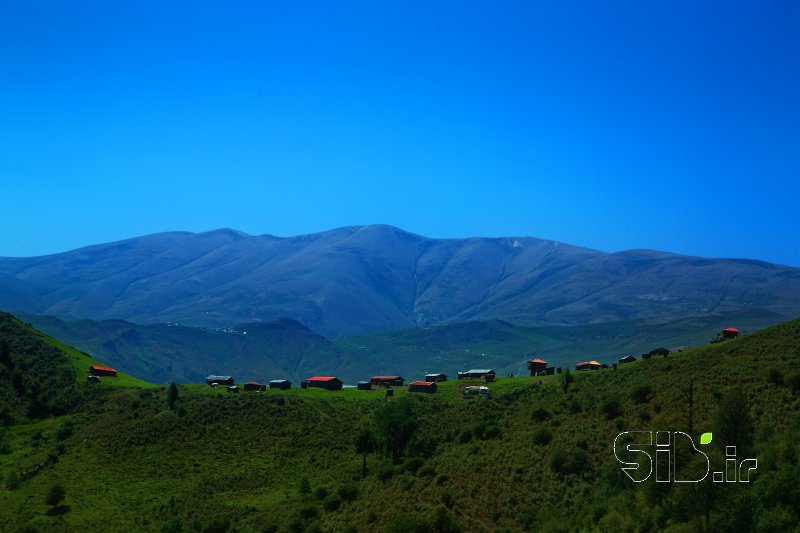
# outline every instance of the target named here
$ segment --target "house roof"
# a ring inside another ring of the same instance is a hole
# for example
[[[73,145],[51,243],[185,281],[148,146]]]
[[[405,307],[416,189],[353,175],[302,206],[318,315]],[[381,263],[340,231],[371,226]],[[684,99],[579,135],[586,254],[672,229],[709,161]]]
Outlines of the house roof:
[[[535,363],[546,364],[547,362],[541,359],[534,359],[530,360],[531,363]]]
[[[595,360],[593,360],[588,363],[591,365],[601,365],[601,363]]]
[[[447,374],[441,373],[427,373],[424,375],[429,376],[444,376]]]
[[[209,376],[205,378],[207,379],[205,380],[214,379],[222,379],[227,380],[232,378],[229,376]]]
[[[581,366],[590,366],[594,365],[601,366],[603,365],[597,361],[593,360],[591,361],[586,361],[578,363],[575,365],[576,367]]]
[[[371,379],[376,380],[374,379],[381,380],[393,380],[398,379],[403,380],[402,376],[398,376],[394,375],[395,376],[372,376]]]
[[[495,371],[491,369],[471,369],[464,373],[473,374],[479,374],[492,373]]]
[[[307,379],[307,381],[323,382],[330,381],[338,379],[337,378],[333,376],[315,376]]]
[[[108,371],[115,372],[117,371],[113,368],[104,366],[96,365],[94,365],[90,368],[97,370],[104,371]]]
[[[254,385],[261,386],[261,383],[256,381],[252,381],[245,384],[248,385]]]
[[[290,381],[286,379],[275,379],[277,380],[272,380],[268,383],[285,383]]]
[[[727,327],[729,328],[726,328],[722,331],[733,332],[739,332],[739,330],[735,328],[731,327]]]
[[[435,386],[435,382],[418,381],[414,381],[409,384],[409,385],[418,386],[422,386],[426,387]]]

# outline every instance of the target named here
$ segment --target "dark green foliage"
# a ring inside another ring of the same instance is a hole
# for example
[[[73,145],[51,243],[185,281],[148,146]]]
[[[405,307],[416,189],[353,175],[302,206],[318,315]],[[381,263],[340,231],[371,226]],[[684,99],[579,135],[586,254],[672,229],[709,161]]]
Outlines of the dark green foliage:
[[[357,485],[351,484],[340,486],[337,493],[342,500],[346,502],[354,501],[358,497],[359,489]]]
[[[784,383],[784,378],[782,373],[778,368],[773,368],[768,371],[767,377],[767,382],[774,385],[778,386],[782,386]]]
[[[36,418],[65,414],[79,402],[80,396],[76,380],[76,375],[67,358],[60,350],[45,343],[37,333],[20,322],[10,314],[0,312],[0,397],[0,407],[3,419],[21,420],[27,417]]]
[[[795,395],[800,394],[800,373],[794,373],[789,377],[788,382],[789,386],[790,386],[792,391]]]
[[[652,387],[648,385],[643,385],[634,389],[631,394],[631,398],[635,403],[641,404],[649,402],[653,395]]]
[[[558,473],[563,475],[572,474],[580,474],[589,469],[589,457],[586,451],[581,448],[574,448],[568,452],[562,449],[556,449],[551,457],[550,465],[552,469]]]
[[[545,408],[539,407],[533,411],[531,416],[532,420],[537,422],[541,422],[545,421],[550,418],[550,414]]]
[[[362,467],[361,474],[362,478],[365,478],[367,474],[367,456],[377,450],[378,444],[378,440],[372,428],[362,427],[356,436],[354,443],[356,453],[362,455]]]
[[[534,431],[532,439],[534,444],[538,446],[544,446],[550,443],[552,439],[552,433],[549,429],[545,428],[539,428]]]
[[[311,493],[311,486],[309,481],[307,477],[303,476],[300,480],[298,492],[302,495],[306,495]]]
[[[173,381],[169,387],[167,394],[167,400],[169,409],[172,410],[175,408],[175,405],[179,398],[179,393],[177,385]]]
[[[342,503],[342,498],[336,493],[327,495],[322,502],[323,509],[328,512],[333,512],[339,509]]]
[[[50,486],[45,497],[44,503],[52,507],[56,507],[65,499],[66,493],[64,486],[59,483],[57,483]]]
[[[618,418],[622,414],[619,400],[613,398],[607,400],[603,403],[602,410],[604,414],[608,420],[612,420]]]
[[[736,446],[739,456],[749,453],[753,443],[754,433],[753,421],[749,411],[749,403],[746,394],[742,389],[733,389],[720,401],[714,422],[714,441],[724,450],[724,446]]]
[[[415,515],[405,514],[399,516],[390,522],[386,528],[384,533],[431,533],[430,524],[425,520]]]
[[[562,389],[564,393],[568,393],[571,385],[574,381],[574,378],[568,368],[562,373],[561,378],[561,383]]]
[[[375,417],[379,432],[385,449],[391,456],[393,464],[398,464],[402,457],[408,444],[413,436],[417,428],[417,423],[414,412],[412,399],[402,398],[397,400],[388,402],[376,413]]]

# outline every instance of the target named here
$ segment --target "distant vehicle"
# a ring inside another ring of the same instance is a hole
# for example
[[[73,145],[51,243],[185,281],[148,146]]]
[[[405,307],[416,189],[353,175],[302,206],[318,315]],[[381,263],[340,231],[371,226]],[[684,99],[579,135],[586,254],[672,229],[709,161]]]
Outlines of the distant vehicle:
[[[488,387],[482,386],[469,386],[464,388],[462,395],[465,399],[469,399],[479,397],[486,399],[490,398],[491,393]]]

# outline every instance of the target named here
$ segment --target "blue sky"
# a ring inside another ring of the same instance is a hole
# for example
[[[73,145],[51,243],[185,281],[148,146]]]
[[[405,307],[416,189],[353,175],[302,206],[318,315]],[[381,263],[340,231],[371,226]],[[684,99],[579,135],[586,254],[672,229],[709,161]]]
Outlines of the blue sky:
[[[433,237],[531,235],[611,251],[633,248],[653,248],[699,255],[756,258],[800,266],[798,190],[800,181],[800,5],[796,2],[300,2],[46,2],[6,0],[0,8],[0,256],[37,255],[154,232],[232,227],[254,234],[294,235],[354,224],[385,223]]]

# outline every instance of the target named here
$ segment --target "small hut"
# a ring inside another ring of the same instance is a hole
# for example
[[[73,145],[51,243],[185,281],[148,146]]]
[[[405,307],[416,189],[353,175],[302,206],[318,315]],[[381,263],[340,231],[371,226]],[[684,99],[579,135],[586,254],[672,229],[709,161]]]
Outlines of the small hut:
[[[619,359],[619,365],[633,362],[637,360],[636,357],[632,356],[633,355],[629,355]]]
[[[740,331],[738,329],[731,327],[730,327],[723,329],[721,333],[723,339],[729,339],[738,337],[740,335]]]
[[[92,375],[99,376],[116,377],[117,373],[115,369],[108,367],[97,365],[93,365],[89,367],[89,373]]]
[[[357,389],[360,390],[371,390],[371,382],[365,381],[359,381],[357,385]]]
[[[270,389],[286,390],[291,388],[291,381],[284,379],[279,380],[272,380],[268,383]]]
[[[302,388],[321,388],[332,391],[341,390],[343,386],[343,382],[336,377],[330,376],[314,376],[305,380],[306,386]]]
[[[231,376],[213,375],[209,375],[206,379],[207,384],[210,385],[216,384],[219,385],[231,386],[235,384],[234,380]]]
[[[372,385],[377,386],[387,387],[398,386],[403,386],[404,382],[404,378],[400,376],[372,376],[370,381]]]
[[[535,376],[540,375],[540,372],[546,372],[547,368],[547,362],[541,359],[533,359],[528,362],[528,367],[530,371],[530,376]]]
[[[230,393],[239,393],[240,390],[238,386],[234,385],[227,387],[227,391]]]
[[[409,384],[409,392],[413,392],[434,393],[437,391],[437,386],[436,382],[416,381]]]
[[[458,380],[467,379],[483,379],[487,382],[491,382],[495,380],[496,374],[495,370],[489,369],[472,369],[465,372],[458,372]]]
[[[594,360],[591,361],[581,362],[575,365],[576,372],[577,371],[594,370],[598,370],[602,368],[602,364]]]
[[[262,391],[266,389],[266,386],[264,385],[259,382],[253,381],[254,382],[249,382],[244,384],[243,387],[244,391]]]
[[[649,354],[651,356],[666,356],[670,354],[670,350],[666,348],[662,347],[660,347],[650,351]]]
[[[436,383],[441,382],[446,382],[448,379],[448,375],[441,373],[432,373],[425,375],[425,382],[432,382]]]
[[[90,383],[97,383],[101,382],[101,378],[98,376],[94,375],[90,375],[88,376],[87,377],[87,381]]]

